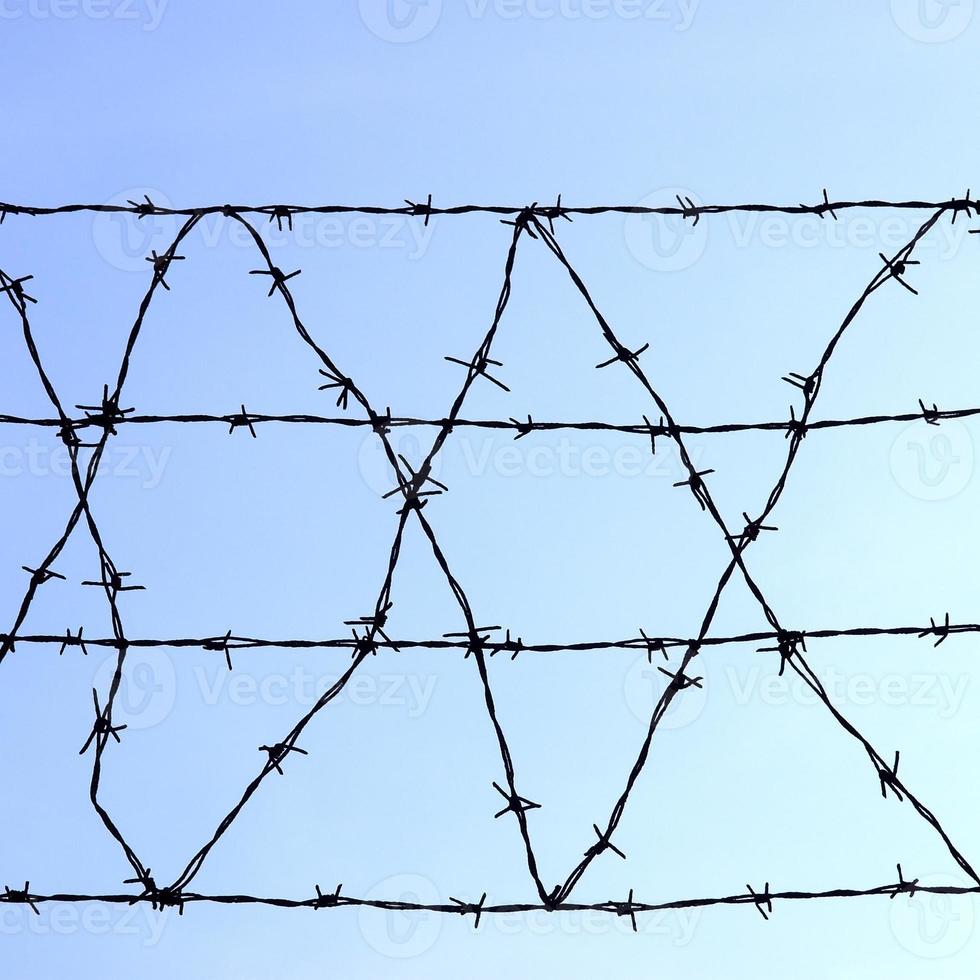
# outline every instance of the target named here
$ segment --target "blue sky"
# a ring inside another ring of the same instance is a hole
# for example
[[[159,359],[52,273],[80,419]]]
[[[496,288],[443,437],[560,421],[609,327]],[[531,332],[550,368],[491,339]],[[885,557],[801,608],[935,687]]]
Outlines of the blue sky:
[[[0,17],[5,202],[34,205],[150,199],[174,207],[237,203],[458,204],[636,204],[818,201],[825,186],[832,199],[945,200],[975,188],[976,24],[972,0],[723,5],[713,0],[312,4],[4,0]],[[760,963],[804,977],[969,976],[977,944],[972,897],[778,903],[768,923],[749,905],[641,916],[635,937],[624,919],[573,913],[468,919],[344,909],[321,913],[191,905],[183,916],[50,902],[37,915],[2,905],[0,955],[10,975],[263,977],[559,975],[757,976]],[[110,555],[146,589],[120,598],[127,637],[333,638],[371,609],[382,583],[398,510],[378,441],[367,429],[266,423],[250,434],[204,423],[124,426],[110,442],[90,499]],[[628,860],[606,853],[581,881],[575,898],[660,901],[772,889],[866,888],[895,881],[895,864],[924,883],[968,883],[936,835],[905,805],[884,799],[862,748],[769,656],[741,644],[709,649],[696,662],[705,684],[673,703],[615,838]],[[502,766],[472,657],[421,649],[372,657],[302,735],[303,749],[261,787],[194,880],[200,891],[307,897],[315,886],[378,898],[534,900],[513,815],[495,820]],[[425,510],[478,619],[537,643],[695,633],[728,557],[724,541],[678,482],[687,474],[671,446],[624,433],[455,431],[432,472],[450,488]],[[720,214],[698,223],[607,214],[556,225],[560,243],[624,344],[650,347],[641,363],[680,422],[783,420],[800,398],[781,376],[810,371],[855,298],[931,213],[885,209],[827,218]],[[975,421],[811,431],[764,537],[746,553],[748,566],[783,622],[802,629],[976,621]],[[285,271],[309,332],[380,410],[440,418],[463,384],[464,371],[444,357],[470,358],[490,325],[513,229],[491,216],[298,216],[291,231],[259,215],[254,224]],[[262,765],[257,747],[281,737],[350,663],[346,651],[239,650],[229,673],[219,652],[162,648],[129,654],[114,718],[129,727],[106,749],[100,799],[158,880],[173,880]],[[279,297],[267,298],[256,247],[235,222],[216,214],[189,234],[146,318],[121,401],[141,413],[339,413]],[[523,794],[542,805],[527,817],[545,881],[561,881],[610,814],[665,680],[635,651],[494,657],[489,675]],[[92,686],[105,698],[114,664],[107,650],[21,644],[0,666],[0,723],[6,755],[0,883],[42,891],[118,892],[131,869],[88,802]],[[966,634],[935,647],[914,637],[809,641],[808,659],[838,707],[901,772],[967,856],[977,854],[975,639]],[[826,370],[815,419],[976,406],[977,223],[944,215],[916,251],[915,297],[891,282],[870,299]],[[33,278],[31,321],[41,358],[65,406],[92,404],[115,378],[127,334],[153,272],[143,259],[174,239],[176,219],[84,214],[6,218],[0,231],[0,269]],[[466,398],[463,417],[639,422],[651,401],[622,366],[594,370],[610,353],[581,298],[544,244],[523,237],[493,354],[509,393],[478,379]],[[0,613],[12,623],[33,566],[57,537],[76,499],[56,430],[4,423],[0,443]],[[727,522],[762,508],[788,448],[779,432],[691,437],[688,445]],[[79,583],[98,575],[98,553],[80,527],[31,607],[22,632],[110,635],[105,597]],[[430,639],[466,625],[417,526],[409,525],[392,585],[391,636]],[[50,415],[12,308],[0,311],[4,414]],[[743,582],[732,580],[711,629],[716,636],[766,628]],[[396,447],[414,461],[426,453],[435,429],[397,429]]]

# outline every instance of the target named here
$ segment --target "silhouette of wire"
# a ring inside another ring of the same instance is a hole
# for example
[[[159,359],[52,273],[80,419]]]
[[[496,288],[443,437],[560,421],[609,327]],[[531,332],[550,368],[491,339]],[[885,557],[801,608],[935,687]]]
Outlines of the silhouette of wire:
[[[951,635],[980,632],[980,624],[931,619],[928,626],[867,626],[802,630],[785,628],[746,564],[745,554],[761,533],[777,530],[767,522],[783,493],[805,437],[810,431],[921,420],[930,425],[980,414],[979,408],[943,410],[920,401],[918,411],[844,419],[811,419],[825,373],[839,342],[873,294],[892,282],[917,295],[908,278],[916,247],[944,215],[980,211],[970,194],[943,202],[830,201],[825,189],[821,201],[811,205],[696,205],[688,198],[660,207],[569,207],[562,204],[516,208],[472,205],[445,208],[406,201],[406,207],[235,205],[189,209],[160,208],[148,198],[125,205],[69,205],[45,208],[0,204],[0,220],[84,211],[126,213],[138,218],[175,214],[185,219],[168,250],[147,256],[153,274],[131,328],[114,386],[105,385],[98,404],[75,406],[82,414],[68,413],[41,361],[28,313],[38,299],[24,287],[33,277],[0,271],[0,284],[20,322],[27,350],[54,414],[46,419],[0,415],[0,424],[56,427],[68,453],[76,501],[58,538],[37,565],[24,567],[31,577],[11,628],[0,636],[0,663],[21,644],[59,644],[59,652],[96,647],[116,650],[115,668],[107,692],[92,691],[95,718],[79,754],[93,753],[89,799],[107,831],[118,843],[134,875],[124,881],[137,889],[116,895],[44,894],[6,886],[0,902],[36,907],[45,902],[148,903],[159,909],[204,902],[318,909],[351,905],[472,915],[477,926],[482,915],[533,910],[595,910],[629,918],[635,931],[637,913],[673,908],[749,904],[767,919],[775,901],[912,894],[970,894],[980,892],[980,878],[936,817],[899,777],[899,750],[889,763],[837,708],[805,657],[807,639],[907,635],[942,643]],[[203,638],[137,639],[127,636],[119,603],[120,594],[143,589],[108,555],[89,496],[110,439],[124,426],[171,423],[218,423],[256,435],[256,426],[273,423],[369,426],[378,438],[392,472],[392,495],[402,498],[394,536],[372,613],[346,621],[352,636],[326,639],[261,639],[226,633]],[[730,895],[651,904],[628,898],[589,905],[571,903],[570,896],[593,862],[605,852],[627,859],[612,840],[666,711],[676,697],[705,680],[689,670],[707,646],[762,642],[761,651],[776,654],[780,675],[788,666],[816,695],[838,726],[858,742],[872,763],[882,796],[905,802],[937,833],[960,868],[978,884],[967,887],[921,887],[897,866],[898,882],[866,889],[772,891],[769,884]],[[211,852],[272,772],[282,777],[309,752],[297,743],[312,720],[337,697],[365,660],[383,650],[424,649],[460,651],[474,660],[503,771],[503,783],[488,780],[504,804],[493,817],[513,816],[517,823],[529,876],[540,900],[533,904],[490,904],[453,898],[437,905],[343,896],[342,887],[304,899],[200,894],[189,889]],[[425,507],[447,488],[433,476],[434,463],[455,428],[506,430],[519,440],[532,432],[565,429],[642,435],[656,454],[658,437],[673,442],[687,477],[677,483],[720,531],[732,556],[720,576],[696,634],[686,637],[648,635],[619,639],[565,643],[527,643],[498,626],[480,626]],[[604,213],[677,215],[696,224],[705,216],[742,211],[831,216],[849,208],[887,208],[931,211],[909,242],[882,263],[828,342],[815,368],[807,375],[791,372],[783,379],[803,396],[802,409],[785,420],[700,426],[677,423],[644,366],[647,343],[634,351],[621,342],[555,235],[556,220]],[[289,283],[302,272],[279,269],[250,217],[261,215],[291,229],[294,216],[312,213],[403,214],[428,221],[435,216],[490,212],[513,227],[496,307],[481,344],[469,359],[447,354],[446,360],[466,371],[460,388],[445,417],[424,419],[379,413],[356,383],[313,338],[299,315]],[[229,670],[235,650],[279,648],[349,650],[351,663],[283,737],[258,747],[265,757],[256,774],[210,836],[169,885],[160,886],[105,807],[99,795],[105,750],[125,736],[125,725],[113,724],[113,711],[131,649],[163,646],[223,653]],[[227,414],[138,415],[120,402],[150,302],[173,287],[166,281],[180,244],[203,217],[219,213],[241,225],[260,257],[261,267],[250,271],[268,287],[267,296],[283,302],[296,333],[318,359],[325,389],[350,416],[270,415],[241,409]],[[515,763],[497,711],[487,663],[493,656],[612,650],[643,651],[670,679],[656,705],[624,788],[604,825],[594,824],[595,838],[563,880],[548,888],[539,870],[528,814],[542,806],[520,793]],[[465,419],[461,411],[472,387],[483,381],[509,392],[492,349],[507,308],[519,247],[528,239],[540,242],[558,262],[589,309],[612,354],[595,368],[627,368],[651,400],[657,423],[574,422]],[[710,470],[697,470],[684,439],[689,435],[744,432],[779,431],[788,439],[785,463],[763,507],[739,529],[729,528],[710,491]],[[99,556],[99,575],[82,584],[102,589],[110,611],[112,636],[24,634],[20,631],[41,585],[63,577],[53,566],[80,524],[86,528]],[[392,639],[386,632],[394,575],[408,521],[417,522],[461,612],[463,629],[436,639]],[[770,629],[733,636],[709,635],[723,592],[736,574],[746,582]],[[431,447],[416,467],[397,453],[389,436],[394,428],[409,426],[435,428]],[[81,448],[93,450],[83,466]]]

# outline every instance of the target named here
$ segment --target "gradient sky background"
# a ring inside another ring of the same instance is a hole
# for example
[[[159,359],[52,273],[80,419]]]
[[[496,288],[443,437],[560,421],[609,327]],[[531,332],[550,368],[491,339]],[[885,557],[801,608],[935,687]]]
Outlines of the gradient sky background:
[[[762,3],[442,2],[289,3],[2,0],[3,200],[35,205],[151,198],[158,204],[399,203],[433,194],[435,203],[669,204],[677,192],[707,203],[865,198],[943,200],[976,187],[979,30],[973,0]],[[769,923],[748,906],[640,917],[636,936],[625,919],[580,915],[450,918],[348,909],[321,913],[191,905],[184,915],[80,906],[0,907],[0,959],[6,976],[312,978],[560,976],[756,977],[760,969],[809,977],[970,977],[980,942],[973,899],[902,898],[778,904]],[[360,429],[267,425],[253,438],[220,425],[122,426],[90,498],[111,555],[147,589],[120,600],[129,636],[333,637],[374,606],[398,508],[374,436]],[[864,752],[769,657],[746,645],[709,649],[697,663],[706,685],[674,702],[614,841],[629,857],[596,860],[573,897],[657,901],[744,891],[878,886],[905,877],[967,885],[937,837],[906,805],[884,800]],[[400,899],[532,900],[515,820],[494,820],[501,766],[473,661],[448,652],[382,653],[311,724],[282,777],[270,777],[204,865],[195,889],[299,897],[343,883],[345,894]],[[695,632],[726,560],[726,545],[684,489],[677,454],[642,437],[536,433],[520,441],[459,430],[448,440],[435,474],[451,488],[426,510],[480,621],[504,625],[530,643]],[[651,343],[642,363],[679,421],[702,423],[782,419],[799,400],[781,375],[809,372],[856,296],[930,213],[878,211],[819,218],[716,216],[693,229],[676,220],[592,216],[557,226],[560,241],[625,344]],[[809,434],[767,535],[746,561],[783,621],[801,629],[977,620],[976,422],[889,425]],[[292,233],[256,219],[292,289],[309,330],[380,409],[438,418],[450,406],[464,375],[443,356],[471,357],[490,323],[511,230],[489,215],[459,218],[297,218]],[[130,727],[106,752],[101,798],[158,881],[173,879],[261,767],[257,745],[279,739],[348,663],[344,652],[239,651],[230,675],[218,653],[167,649],[131,655],[115,718]],[[334,412],[314,357],[258,277],[259,256],[220,216],[193,231],[149,312],[122,401],[142,412]],[[542,804],[528,819],[546,882],[563,880],[620,793],[664,679],[634,652],[494,658],[490,676],[524,796]],[[0,667],[0,736],[4,758],[0,882],[39,891],[117,892],[130,869],[87,802],[92,687],[108,688],[111,655],[22,644]],[[808,657],[840,708],[887,758],[900,748],[903,779],[935,811],[964,854],[980,861],[976,639],[966,634],[934,649],[930,640],[810,641]],[[914,296],[891,283],[870,299],[827,371],[816,418],[976,406],[978,238],[945,216],[918,249]],[[9,215],[0,230],[0,269],[33,276],[31,316],[42,358],[65,405],[91,404],[112,378],[150,271],[143,257],[168,245],[177,223],[85,214],[33,219]],[[625,369],[593,370],[609,351],[570,281],[541,243],[524,239],[494,353],[510,394],[478,381],[463,408],[466,417],[638,422],[652,405]],[[52,429],[0,427],[0,614],[11,623],[34,565],[60,532],[75,497]],[[776,433],[691,438],[690,445],[728,522],[762,507],[787,448]],[[80,529],[31,608],[24,632],[109,634],[102,593],[78,584],[98,573],[95,548]],[[422,639],[462,628],[461,617],[416,527],[410,527],[394,582],[390,634]],[[1,412],[50,415],[12,310],[0,309]],[[744,585],[733,580],[712,629],[719,635],[765,627]],[[434,431],[400,431],[398,447],[417,460]]]

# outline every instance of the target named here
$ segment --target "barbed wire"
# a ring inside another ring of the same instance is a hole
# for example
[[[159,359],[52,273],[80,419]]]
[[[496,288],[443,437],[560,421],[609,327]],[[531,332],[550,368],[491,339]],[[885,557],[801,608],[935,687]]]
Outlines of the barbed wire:
[[[520,655],[570,652],[639,651],[649,655],[662,654],[664,648],[687,647],[697,643],[705,647],[725,646],[779,640],[782,635],[779,631],[758,631],[722,636],[707,635],[703,638],[666,635],[651,635],[641,631],[640,636],[613,640],[534,643],[515,638],[488,639],[482,646],[491,658],[498,654],[509,654],[512,661]],[[192,648],[223,652],[254,649],[333,649],[349,651],[359,649],[363,638],[356,636],[325,638],[259,638],[234,634],[230,631],[205,637],[155,638],[126,638],[126,648],[171,648],[177,650]],[[952,635],[980,633],[980,623],[951,623],[947,613],[945,618],[931,618],[929,624],[810,629],[797,631],[799,640],[888,637],[911,637],[930,640],[935,648]],[[58,646],[62,654],[69,648],[78,648],[85,654],[88,648],[118,648],[120,643],[115,637],[89,637],[68,628],[64,634],[0,634],[0,642],[8,640],[25,645]],[[470,648],[469,639],[443,637],[422,639],[375,639],[374,645],[378,651],[387,650],[397,653],[404,650],[465,651]]]
[[[744,423],[676,424],[672,427],[663,422],[617,423],[597,421],[536,421],[530,418],[524,420],[426,418],[385,415],[381,420],[389,429],[414,427],[497,430],[514,432],[517,440],[533,432],[572,431],[611,432],[654,438],[670,436],[672,431],[692,435],[730,434],[746,432],[806,432],[828,429],[871,426],[887,423],[924,421],[932,426],[941,421],[971,418],[980,415],[980,406],[945,410],[925,405],[920,398],[919,411],[869,415],[838,419],[826,419],[803,422],[795,418]],[[373,427],[376,423],[370,419],[310,414],[272,414],[245,410],[243,405],[237,411],[225,414],[187,413],[129,415],[115,419],[114,425],[194,424],[211,423],[227,426],[258,425],[266,423],[332,425],[354,428]],[[64,419],[0,414],[0,424],[31,426],[61,429],[66,426],[77,433],[102,424],[88,415]]]
[[[22,889],[6,887],[0,901],[32,908],[49,901],[147,902],[155,908],[178,908],[196,902],[322,908],[352,905],[473,915],[538,910],[596,910],[629,917],[635,931],[637,913],[673,908],[749,903],[767,919],[774,901],[923,893],[970,894],[980,892],[980,878],[937,818],[898,776],[900,750],[888,761],[836,707],[805,656],[807,639],[912,635],[941,644],[952,634],[980,632],[980,624],[950,622],[949,612],[925,626],[875,626],[809,630],[785,628],[746,564],[745,554],[761,534],[778,530],[767,522],[784,491],[804,438],[811,430],[921,420],[930,425],[980,414],[980,408],[943,410],[919,400],[919,411],[832,420],[811,419],[825,373],[839,342],[873,294],[892,282],[917,295],[908,279],[916,247],[944,215],[973,217],[980,204],[969,195],[938,202],[831,201],[825,189],[821,201],[810,205],[697,205],[679,196],[675,205],[572,207],[562,205],[511,207],[470,205],[446,208],[406,201],[404,207],[229,205],[189,209],[160,208],[148,198],[125,205],[68,205],[46,208],[0,204],[0,217],[53,215],[84,211],[130,213],[138,219],[168,214],[185,218],[168,249],[147,257],[153,274],[129,334],[114,385],[105,384],[98,404],[76,406],[83,415],[68,413],[41,361],[27,311],[40,300],[25,287],[34,277],[0,272],[0,286],[20,321],[26,348],[55,415],[46,419],[0,415],[0,423],[56,427],[68,453],[76,500],[63,530],[39,563],[23,566],[31,577],[11,629],[0,635],[0,663],[21,644],[59,644],[59,653],[91,646],[115,649],[116,663],[107,692],[93,690],[94,720],[79,754],[93,750],[89,800],[131,868],[133,892],[123,895],[35,894],[27,881]],[[391,469],[393,488],[384,496],[400,498],[397,525],[373,611],[348,620],[351,638],[265,640],[226,633],[200,639],[133,639],[125,633],[120,595],[145,588],[117,566],[106,549],[89,497],[110,440],[126,424],[217,422],[256,436],[256,424],[278,422],[368,426],[374,431]],[[593,862],[606,851],[625,859],[613,839],[662,719],[676,696],[705,682],[690,669],[705,647],[760,641],[781,675],[788,666],[813,692],[837,725],[860,745],[872,765],[881,794],[909,804],[942,840],[952,859],[977,885],[921,887],[898,868],[898,882],[872,888],[776,892],[769,885],[722,897],[647,904],[634,898],[587,905],[572,903],[569,898]],[[453,898],[439,905],[343,896],[342,887],[305,899],[267,899],[244,895],[202,895],[189,888],[210,854],[270,774],[284,775],[309,752],[297,743],[312,720],[338,696],[365,660],[383,650],[400,651],[420,648],[461,650],[475,662],[503,773],[503,782],[489,781],[505,804],[492,816],[514,815],[537,904],[497,904]],[[731,556],[720,576],[697,632],[689,637],[647,635],[617,640],[527,644],[499,626],[480,626],[426,511],[431,498],[449,490],[433,476],[434,462],[457,427],[509,430],[519,439],[532,432],[559,429],[605,430],[645,436],[656,454],[658,436],[674,444],[687,478],[676,482],[720,531]],[[632,349],[620,341],[557,239],[555,221],[581,215],[638,213],[676,215],[697,224],[702,217],[737,211],[772,211],[837,218],[839,211],[854,208],[897,208],[932,212],[904,246],[882,262],[829,341],[810,374],[788,373],[784,378],[804,399],[799,414],[791,406],[789,420],[695,426],[679,424],[640,361],[649,344]],[[425,419],[382,414],[314,339],[299,315],[289,283],[302,272],[278,269],[262,236],[246,216],[265,215],[280,228],[302,213],[404,214],[427,222],[435,215],[493,213],[513,227],[495,311],[479,347],[470,358],[447,354],[446,360],[465,370],[464,381],[444,418]],[[159,886],[99,797],[104,753],[125,737],[126,726],[113,723],[113,712],[131,648],[192,647],[223,654],[230,670],[233,650],[262,648],[336,648],[351,652],[351,663],[283,737],[258,747],[266,758],[235,804],[169,885]],[[239,223],[256,249],[262,266],[251,271],[285,306],[294,330],[319,360],[320,389],[330,392],[340,410],[355,409],[362,416],[270,415],[241,410],[223,415],[139,415],[120,401],[151,301],[172,288],[166,280],[180,245],[202,219],[217,212]],[[496,707],[487,661],[495,655],[615,649],[643,651],[669,679],[652,711],[645,736],[622,791],[605,823],[594,823],[595,837],[566,876],[549,888],[539,869],[528,815],[541,806],[520,792],[517,770]],[[595,368],[626,367],[651,400],[657,423],[557,422],[465,419],[461,412],[471,388],[480,380],[510,391],[495,372],[503,366],[490,355],[509,301],[519,245],[530,238],[551,252],[589,309],[612,354]],[[788,441],[784,465],[763,506],[737,530],[729,527],[716,504],[707,479],[714,471],[697,469],[684,439],[691,434],[781,430]],[[102,589],[110,612],[112,637],[88,638],[82,633],[21,635],[20,630],[40,587],[63,577],[53,566],[80,524],[85,527],[99,554],[99,575],[81,584]],[[461,613],[463,628],[435,640],[393,640],[386,632],[394,575],[408,521],[417,523]],[[770,629],[728,637],[710,636],[723,591],[735,576],[742,577]],[[415,466],[397,452],[390,437],[393,428],[412,425],[436,429],[430,448]],[[79,451],[93,450],[84,465]]]
[[[342,884],[326,894],[316,885],[312,897],[302,899],[261,897],[245,894],[205,894],[184,891],[179,897],[151,891],[141,894],[90,894],[68,893],[37,894],[29,890],[29,882],[21,889],[7,889],[0,897],[0,903],[25,906],[39,915],[38,905],[49,903],[74,903],[97,902],[114,905],[148,904],[156,910],[177,908],[180,915],[188,904],[256,905],[288,909],[330,909],[353,907],[391,911],[426,912],[474,917],[474,928],[479,927],[481,916],[539,912],[601,912],[630,919],[633,932],[638,931],[636,914],[727,905],[751,905],[767,919],[773,913],[773,902],[874,897],[913,896],[917,894],[959,896],[980,894],[980,886],[926,885],[904,878],[899,864],[897,882],[864,889],[836,888],[819,891],[771,890],[768,884],[758,891],[747,885],[747,891],[723,896],[648,902],[637,899],[631,890],[627,898],[590,904],[565,902],[555,904],[517,903],[487,903],[485,892],[481,900],[472,902],[452,898],[448,903],[427,903],[397,900],[359,898],[342,894]]]
[[[426,224],[432,217],[483,214],[514,217],[525,214],[552,222],[559,219],[608,214],[653,214],[678,216],[696,223],[703,217],[731,213],[772,213],[825,216],[838,220],[837,212],[849,210],[895,209],[900,210],[950,210],[953,214],[980,211],[980,198],[971,198],[969,189],[963,197],[954,196],[944,201],[916,199],[896,200],[870,199],[830,200],[824,188],[821,198],[813,204],[788,204],[754,203],[697,205],[690,199],[675,195],[671,201],[662,205],[606,205],[572,206],[562,203],[560,194],[553,205],[490,205],[468,204],[441,207],[433,204],[431,194],[423,204],[406,199],[403,204],[394,206],[326,204],[321,205],[277,204],[226,204],[184,208],[176,208],[155,204],[146,194],[142,202],[84,204],[78,203],[49,206],[38,206],[0,202],[0,222],[11,216],[39,217],[83,212],[130,214],[140,219],[155,216],[202,217],[210,215],[237,216],[264,215],[281,230],[284,221],[291,230],[291,218],[307,214],[339,214],[400,215],[423,218]]]

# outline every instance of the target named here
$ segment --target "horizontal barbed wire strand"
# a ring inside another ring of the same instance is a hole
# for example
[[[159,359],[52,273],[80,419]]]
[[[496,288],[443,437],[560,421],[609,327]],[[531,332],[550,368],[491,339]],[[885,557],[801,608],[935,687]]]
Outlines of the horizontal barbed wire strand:
[[[777,640],[781,634],[776,631],[758,631],[724,636],[687,637],[648,634],[631,638],[567,642],[532,642],[488,639],[483,646],[490,656],[506,653],[514,661],[519,655],[541,653],[624,651],[659,653],[661,647],[688,647],[693,643],[711,647]],[[224,633],[206,637],[154,638],[126,638],[128,648],[157,648],[217,650],[286,649],[335,649],[347,651],[357,649],[361,641],[351,637],[269,639]],[[896,626],[870,626],[810,629],[797,632],[804,639],[824,639],[890,637],[911,637],[935,640],[934,647],[952,635],[980,633],[980,624],[947,622],[931,620],[929,624]],[[469,639],[449,639],[441,637],[428,639],[391,638],[374,640],[377,649],[398,653],[404,650],[464,651],[470,648]],[[69,630],[64,634],[17,634],[17,644],[65,647],[116,647],[119,641],[111,637],[80,637]],[[0,641],[8,637],[0,633]]]
[[[970,418],[980,415],[980,407],[943,410],[926,406],[914,412],[880,414],[803,422],[793,419],[743,423],[722,423],[702,425],[676,423],[673,429],[683,434],[729,434],[754,431],[791,432],[799,429],[805,432],[851,427],[861,427],[889,423],[923,421],[932,425],[940,421]],[[383,423],[390,428],[445,427],[511,431],[518,433],[517,438],[530,433],[567,430],[623,433],[647,437],[668,436],[672,428],[666,424],[644,423],[615,423],[596,421],[529,421],[486,419],[441,419],[406,416],[382,416]],[[116,420],[119,425],[194,424],[214,423],[226,426],[246,419],[253,424],[269,423],[327,425],[356,428],[371,427],[375,424],[369,419],[307,414],[271,414],[248,410],[221,414],[204,413],[133,415]],[[0,424],[60,428],[66,424],[78,432],[97,424],[87,417],[35,418],[12,415],[0,415]]]
[[[575,206],[563,205],[559,197],[555,205],[533,206],[469,204],[441,207],[428,203],[407,202],[397,206],[367,205],[227,204],[185,208],[172,208],[155,205],[148,198],[141,202],[89,204],[77,203],[46,207],[0,202],[0,217],[21,216],[37,217],[84,212],[129,214],[142,218],[152,216],[190,216],[262,214],[281,221],[306,214],[331,214],[400,215],[426,218],[470,214],[513,216],[526,212],[545,219],[576,215],[585,216],[608,214],[649,214],[672,215],[693,219],[714,215],[733,213],[773,213],[793,215],[835,216],[837,211],[888,209],[905,210],[980,209],[980,199],[954,196],[944,201],[863,199],[829,201],[825,190],[823,198],[815,204],[789,204],[755,203],[699,205],[683,202],[654,205],[605,205]]]
[[[307,908],[314,910],[350,907],[366,907],[380,910],[441,913],[458,915],[507,914],[527,912],[604,912],[624,918],[643,913],[727,905],[770,906],[770,902],[875,897],[913,896],[917,894],[963,896],[980,894],[980,886],[926,885],[902,877],[899,881],[869,888],[836,888],[819,891],[793,890],[760,890],[715,897],[692,898],[660,902],[644,902],[633,897],[590,904],[565,902],[555,904],[462,902],[458,900],[445,903],[426,903],[397,900],[357,898],[337,892],[318,894],[306,899],[272,898],[241,894],[217,894],[183,893],[179,903],[161,902],[149,895],[56,893],[44,894],[12,889],[0,895],[0,904],[28,907],[45,903],[81,903],[96,902],[119,905],[148,904],[158,908],[197,903],[229,905],[249,904],[291,909]]]

